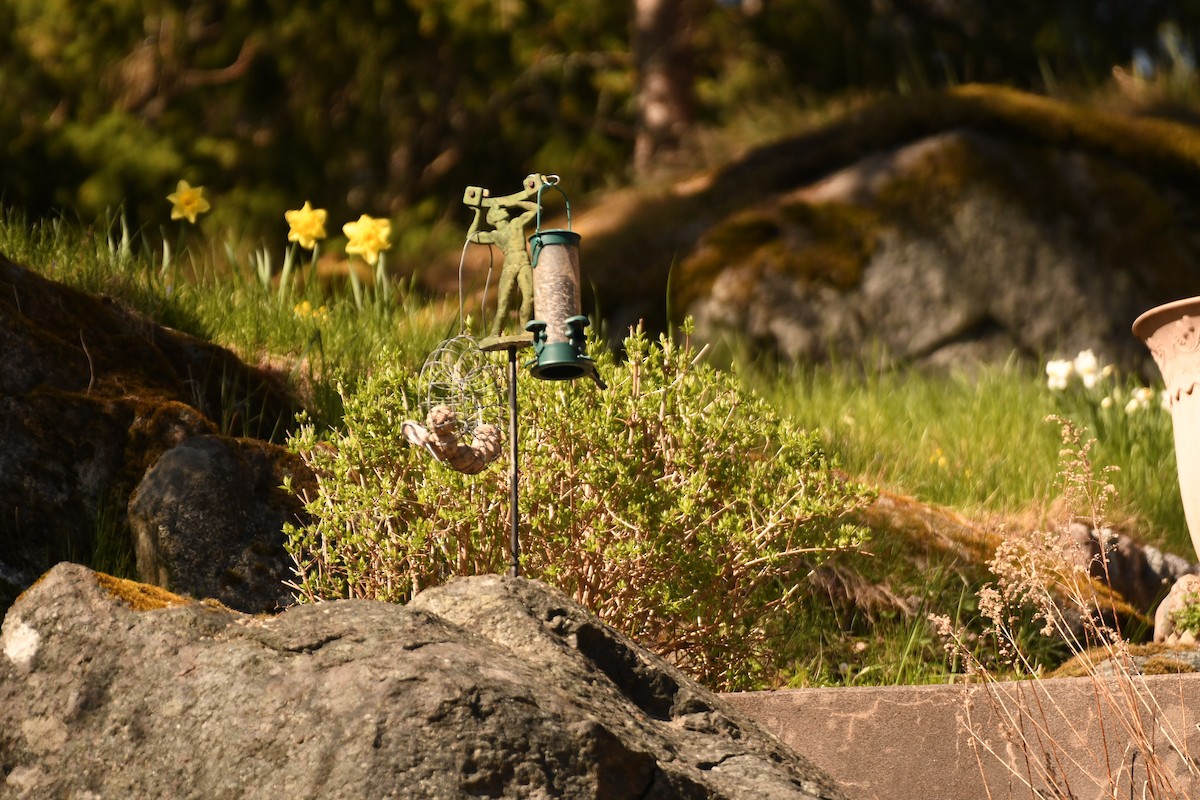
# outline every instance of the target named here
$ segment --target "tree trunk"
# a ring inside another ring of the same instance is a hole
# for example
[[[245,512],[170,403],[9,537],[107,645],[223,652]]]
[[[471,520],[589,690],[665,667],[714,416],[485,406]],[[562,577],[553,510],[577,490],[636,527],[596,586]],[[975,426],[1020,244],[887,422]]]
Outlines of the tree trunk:
[[[634,172],[645,176],[656,157],[677,147],[684,133],[693,120],[694,108],[694,81],[691,42],[691,17],[688,6],[690,0],[635,0],[633,47],[638,83],[637,93],[638,121],[634,153]]]

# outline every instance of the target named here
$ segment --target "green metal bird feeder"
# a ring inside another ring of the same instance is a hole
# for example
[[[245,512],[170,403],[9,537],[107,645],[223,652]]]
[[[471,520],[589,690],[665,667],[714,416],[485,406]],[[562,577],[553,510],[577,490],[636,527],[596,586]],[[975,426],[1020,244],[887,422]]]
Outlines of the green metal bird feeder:
[[[546,180],[539,186],[537,200],[537,230],[530,238],[532,257],[535,318],[526,323],[526,329],[532,333],[535,358],[528,366],[532,375],[543,380],[568,381],[587,376],[603,388],[595,363],[587,354],[585,329],[589,324],[589,318],[581,313],[579,253],[580,235],[571,229],[570,202],[556,181]],[[541,229],[541,195],[546,186],[552,186],[562,194],[566,203],[567,229]]]

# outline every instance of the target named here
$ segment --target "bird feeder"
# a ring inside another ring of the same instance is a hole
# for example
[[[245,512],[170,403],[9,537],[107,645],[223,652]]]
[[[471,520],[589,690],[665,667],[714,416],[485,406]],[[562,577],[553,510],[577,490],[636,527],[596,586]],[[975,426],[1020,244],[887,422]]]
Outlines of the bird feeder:
[[[541,229],[541,193],[547,185],[553,186],[566,197],[556,183],[546,182],[538,188],[537,230],[530,238],[533,273],[535,319],[529,321],[525,328],[532,333],[535,358],[529,365],[531,375],[542,380],[568,381],[587,376],[603,387],[594,362],[586,354],[586,329],[590,319],[581,313],[579,254],[580,235],[571,229],[570,206],[567,200],[567,229]]]

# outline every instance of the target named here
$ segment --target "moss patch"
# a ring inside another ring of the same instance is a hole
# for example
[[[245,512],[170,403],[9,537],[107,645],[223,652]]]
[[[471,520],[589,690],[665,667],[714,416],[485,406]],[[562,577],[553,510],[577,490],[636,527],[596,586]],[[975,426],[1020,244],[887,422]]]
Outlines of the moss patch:
[[[987,187],[1023,204],[1034,198],[1021,195],[1020,179],[1013,174],[1032,153],[1025,153],[1024,159],[1007,159],[990,158],[982,152],[974,137],[959,135],[941,137],[939,145],[908,164],[881,187],[876,199],[880,212],[895,223],[928,234],[935,234],[951,217],[962,195],[971,188]]]
[[[764,191],[780,191],[811,181],[875,152],[887,150],[942,132],[964,127],[1010,141],[1067,148],[1121,162],[1171,184],[1200,186],[1200,132],[1193,126],[1164,120],[1123,115],[992,85],[974,84],[906,97],[889,97],[845,117],[820,130],[759,148],[725,169],[713,182],[712,192],[726,192],[738,186]]]
[[[1193,673],[1197,671],[1195,666],[1186,662],[1163,655],[1150,657],[1142,666],[1143,673],[1147,675],[1178,674]]]
[[[1198,671],[1193,662],[1180,656],[1186,650],[1161,643],[1149,643],[1129,646],[1129,654],[1142,673],[1149,675],[1156,674],[1174,674],[1193,673]],[[1050,678],[1071,677],[1085,677],[1091,675],[1095,669],[1095,665],[1101,665],[1109,659],[1109,651],[1102,648],[1093,648],[1085,653],[1075,657],[1064,663],[1049,675]]]
[[[159,587],[115,577],[102,573],[95,573],[98,584],[113,597],[135,611],[147,611],[188,604],[192,601]]]
[[[1061,148],[1020,139],[1012,141],[966,133],[941,138],[941,144],[910,164],[883,187],[877,197],[879,215],[906,228],[936,237],[969,192],[991,192],[1043,228],[1069,230],[1077,242],[1094,245],[1094,258],[1110,273],[1129,272],[1134,264],[1153,264],[1155,268],[1134,270],[1154,294],[1167,296],[1188,294],[1195,259],[1179,245],[1189,239],[1182,210],[1173,206],[1161,188],[1128,164],[1085,149]]]
[[[878,236],[880,218],[873,210],[842,203],[813,203],[787,198],[773,201],[733,215],[715,226],[703,237],[697,250],[678,267],[678,280],[673,282],[670,300],[673,308],[685,314],[694,302],[708,294],[719,276],[727,270],[739,270],[743,287],[751,293],[766,269],[799,281],[825,284],[844,290],[857,285],[874,249]]]

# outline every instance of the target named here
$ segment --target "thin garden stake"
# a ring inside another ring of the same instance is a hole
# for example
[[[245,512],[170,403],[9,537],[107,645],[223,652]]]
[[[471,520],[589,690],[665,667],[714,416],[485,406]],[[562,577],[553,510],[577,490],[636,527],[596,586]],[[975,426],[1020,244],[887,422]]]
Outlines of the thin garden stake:
[[[519,476],[518,453],[518,417],[517,380],[518,376],[516,347],[507,347],[509,372],[508,380],[509,400],[510,480],[510,549],[511,567],[510,574],[515,577],[520,576],[519,517],[518,502],[518,482]]]

